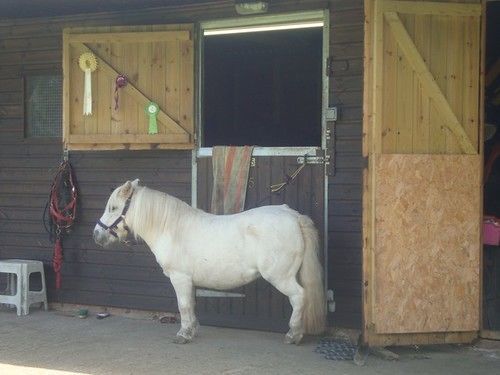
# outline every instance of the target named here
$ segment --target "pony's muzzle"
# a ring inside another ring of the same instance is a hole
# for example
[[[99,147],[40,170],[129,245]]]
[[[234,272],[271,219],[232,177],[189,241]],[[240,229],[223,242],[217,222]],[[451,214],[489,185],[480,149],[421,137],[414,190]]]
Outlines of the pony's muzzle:
[[[100,245],[101,246],[105,246],[109,241],[108,237],[105,231],[104,231],[96,226],[96,227],[93,232],[93,238],[96,244]]]

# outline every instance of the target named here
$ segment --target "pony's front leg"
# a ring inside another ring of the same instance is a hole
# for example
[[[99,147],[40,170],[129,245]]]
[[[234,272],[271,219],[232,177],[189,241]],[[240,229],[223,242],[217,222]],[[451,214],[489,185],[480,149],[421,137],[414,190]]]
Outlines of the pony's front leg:
[[[199,325],[194,312],[195,304],[194,287],[190,276],[183,274],[176,274],[170,274],[170,279],[174,288],[176,293],[181,320],[181,328],[174,339],[174,343],[183,344],[190,342],[196,334]]]

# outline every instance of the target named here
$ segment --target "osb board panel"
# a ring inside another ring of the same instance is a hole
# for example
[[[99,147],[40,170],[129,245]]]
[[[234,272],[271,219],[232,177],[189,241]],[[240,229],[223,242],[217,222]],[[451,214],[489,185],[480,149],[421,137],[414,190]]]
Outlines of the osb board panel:
[[[469,332],[450,332],[420,333],[398,334],[381,334],[365,333],[363,338],[365,343],[372,347],[381,346],[379,347],[392,346],[417,345],[449,344],[461,344],[470,343],[478,337],[478,331],[473,331]]]
[[[379,155],[376,161],[375,203],[376,207],[373,286],[375,294],[373,321],[376,333],[396,333],[460,331],[474,331],[478,329],[479,313],[480,210],[480,157],[460,155],[394,155]]]
[[[399,13],[400,18],[416,49],[424,61],[451,109],[473,146],[477,148],[479,132],[479,107],[478,103],[480,70],[480,18],[476,16],[450,15],[407,14]],[[396,41],[385,18],[383,23],[381,43],[383,44],[382,101],[382,120],[381,124],[382,148],[383,153],[413,153],[454,154],[463,152],[454,135],[447,126],[438,105],[429,96],[412,66],[411,62]]]
[[[194,129],[193,113],[194,61],[193,54],[192,25],[173,25],[153,26],[108,27],[71,29],[65,29],[64,57],[65,77],[65,103],[64,136],[66,146],[71,149],[99,149],[192,148]],[[98,57],[98,68],[92,75],[92,115],[86,116],[82,115],[83,74],[78,65],[79,55],[89,49]],[[158,134],[148,135],[148,117],[145,112],[146,104],[153,100],[159,105],[160,111],[157,117]],[[126,87],[118,90],[118,106],[115,101],[115,79],[118,73],[126,75],[129,83]]]

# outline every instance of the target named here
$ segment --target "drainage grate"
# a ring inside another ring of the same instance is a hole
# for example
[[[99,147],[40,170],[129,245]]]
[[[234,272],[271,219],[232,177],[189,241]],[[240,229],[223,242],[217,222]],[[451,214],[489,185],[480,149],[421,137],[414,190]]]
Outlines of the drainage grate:
[[[339,338],[322,338],[319,342],[315,350],[315,352],[322,354],[326,359],[337,360],[353,360],[354,356],[356,352],[357,346],[353,344],[348,340]]]

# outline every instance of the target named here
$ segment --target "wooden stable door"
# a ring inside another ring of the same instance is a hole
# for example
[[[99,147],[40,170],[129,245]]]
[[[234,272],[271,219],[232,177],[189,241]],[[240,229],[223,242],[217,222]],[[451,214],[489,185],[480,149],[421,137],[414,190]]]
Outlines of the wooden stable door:
[[[302,213],[311,217],[323,238],[324,213],[324,164],[307,164],[297,176],[287,187],[276,193],[271,193],[270,185],[286,182],[288,177],[299,167],[296,156],[255,156],[250,168],[245,210],[260,206],[286,204]],[[197,295],[197,314],[202,324],[230,327],[258,329],[282,332],[287,332],[291,311],[291,307],[287,297],[282,294],[268,282],[260,278],[255,281],[241,288],[234,290],[226,298],[223,293],[218,297],[213,295],[203,296]],[[198,207],[210,212],[212,188],[213,184],[212,163],[212,157],[198,159]],[[320,247],[320,254],[324,253]]]
[[[365,129],[364,152],[369,161],[364,183],[364,340],[371,345],[410,344],[470,341],[479,329],[480,275],[481,165],[480,67],[481,61],[481,5],[477,2],[450,2],[369,0],[365,2],[367,18],[366,31]]]

